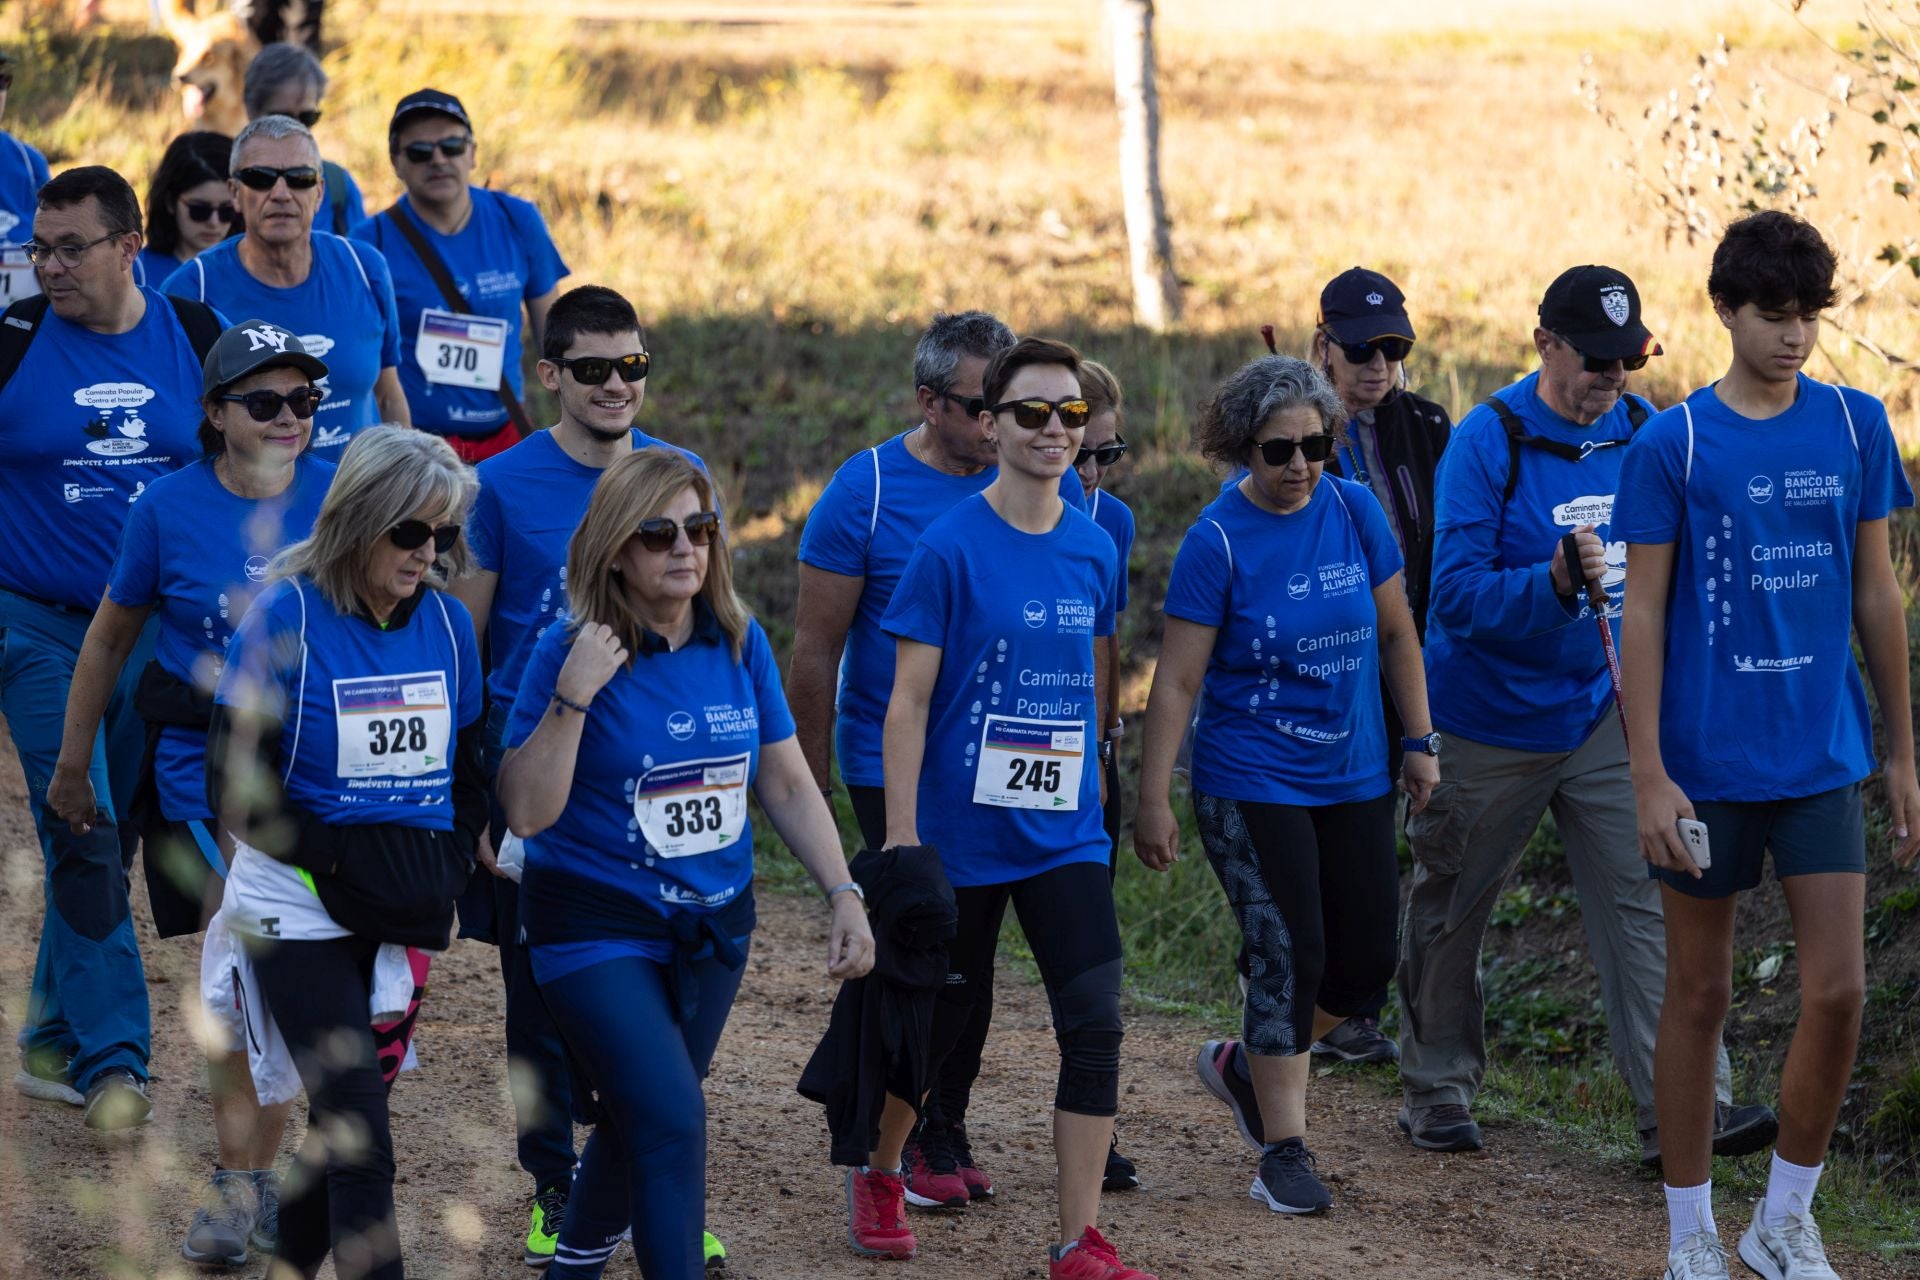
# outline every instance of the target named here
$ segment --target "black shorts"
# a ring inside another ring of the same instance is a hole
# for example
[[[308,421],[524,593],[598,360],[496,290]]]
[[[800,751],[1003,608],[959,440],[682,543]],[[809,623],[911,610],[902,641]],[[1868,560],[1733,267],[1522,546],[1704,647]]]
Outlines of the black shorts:
[[[1708,829],[1710,865],[1698,881],[1687,873],[1650,866],[1649,874],[1682,894],[1703,899],[1719,899],[1760,886],[1767,854],[1772,854],[1775,879],[1826,873],[1866,873],[1864,819],[1859,782],[1810,796],[1770,801],[1694,801],[1695,815]]]
[[[219,904],[227,866],[209,820],[168,821],[154,820],[143,833],[143,865],[156,931],[161,938],[192,935],[201,931]]]

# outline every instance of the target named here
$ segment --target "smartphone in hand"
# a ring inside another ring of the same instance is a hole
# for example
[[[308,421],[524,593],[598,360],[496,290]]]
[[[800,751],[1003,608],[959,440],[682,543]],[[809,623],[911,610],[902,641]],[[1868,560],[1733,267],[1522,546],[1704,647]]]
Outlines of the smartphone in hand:
[[[1711,864],[1708,830],[1704,823],[1695,819],[1682,818],[1677,820],[1678,832],[1691,860],[1699,870],[1707,870]]]

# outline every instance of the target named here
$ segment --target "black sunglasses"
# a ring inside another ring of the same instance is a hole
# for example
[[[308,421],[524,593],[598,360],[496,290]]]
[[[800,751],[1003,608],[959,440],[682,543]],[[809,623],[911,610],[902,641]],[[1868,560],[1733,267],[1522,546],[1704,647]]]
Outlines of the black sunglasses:
[[[1325,462],[1331,455],[1334,443],[1334,437],[1330,432],[1308,436],[1297,441],[1291,439],[1279,438],[1258,442],[1257,447],[1268,466],[1281,467],[1288,465],[1297,449],[1306,462],[1313,463]]]
[[[323,115],[323,110],[318,108],[289,113],[292,117],[304,126],[310,129],[320,121]]]
[[[461,526],[456,524],[434,527],[419,519],[407,519],[396,524],[387,533],[387,537],[398,550],[409,551],[419,548],[431,539],[436,555],[448,553],[457,543],[462,533]]]
[[[1355,365],[1365,365],[1371,362],[1376,351],[1382,354],[1388,363],[1395,363],[1405,360],[1413,348],[1412,340],[1400,337],[1383,337],[1360,343],[1349,343],[1338,340],[1330,332],[1326,332],[1327,340],[1340,349],[1347,361]]]
[[[13,75],[11,71],[0,72],[0,92],[5,92],[10,90],[13,84]]]
[[[611,373],[617,370],[622,381],[632,383],[647,377],[650,369],[650,354],[644,351],[617,357],[604,357],[552,358],[549,362],[570,373],[576,382],[585,385],[598,386],[604,384]]]
[[[244,185],[256,191],[269,192],[283,178],[290,190],[301,191],[313,189],[320,183],[320,172],[312,166],[302,166],[275,168],[262,166],[250,166],[236,171],[233,176]]]
[[[1113,465],[1128,452],[1129,446],[1122,440],[1117,439],[1110,443],[1096,448],[1082,447],[1077,453],[1074,464],[1077,469],[1091,458],[1102,469]]]
[[[665,516],[642,520],[635,534],[646,551],[658,553],[669,551],[676,544],[678,535],[683,529],[690,545],[697,547],[709,546],[714,540],[720,527],[720,518],[716,512],[708,511],[692,514],[679,524]]]
[[[316,387],[309,386],[295,389],[285,394],[259,388],[243,394],[222,394],[216,400],[243,404],[251,418],[258,422],[270,422],[277,418],[283,405],[291,409],[297,419],[311,419],[324,398],[324,392]]]
[[[975,418],[987,408],[983,397],[962,395],[943,390],[936,393],[940,399],[953,403],[961,407],[963,411]]]
[[[472,144],[472,138],[452,134],[437,141],[416,141],[405,144],[401,151],[408,161],[418,165],[432,161],[436,148],[444,157],[454,158],[464,154]]]
[[[1090,406],[1085,399],[1074,398],[1057,401],[1032,398],[1005,402],[991,406],[991,413],[1010,412],[1016,424],[1023,429],[1031,431],[1044,430],[1052,416],[1057,413],[1063,426],[1070,429],[1084,426],[1091,416]]]
[[[1555,333],[1554,337],[1569,349],[1582,358],[1584,369],[1587,373],[1600,374],[1610,372],[1616,363],[1620,364],[1626,372],[1637,371],[1645,367],[1650,357],[1648,353],[1612,358],[1602,358],[1589,355],[1579,350],[1573,343],[1563,336]]]
[[[237,213],[236,207],[230,203],[213,203],[201,201],[184,201],[184,208],[188,219],[195,223],[205,223],[212,219],[223,225],[229,225],[235,220]]]

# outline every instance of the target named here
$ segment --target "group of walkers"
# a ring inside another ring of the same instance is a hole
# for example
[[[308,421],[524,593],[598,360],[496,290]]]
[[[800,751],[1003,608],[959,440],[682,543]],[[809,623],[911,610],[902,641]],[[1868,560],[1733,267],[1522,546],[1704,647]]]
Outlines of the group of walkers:
[[[1907,642],[1887,516],[1913,500],[1880,402],[1801,374],[1832,292],[1834,256],[1812,226],[1775,212],[1734,223],[1716,251],[1707,290],[1733,345],[1726,376],[1663,412],[1625,388],[1658,348],[1624,273],[1579,265],[1548,285],[1531,335],[1541,366],[1454,424],[1406,385],[1415,331],[1396,285],[1359,267],[1326,284],[1307,357],[1263,355],[1226,377],[1200,411],[1194,443],[1226,480],[1184,536],[1165,585],[1130,580],[1135,518],[1102,483],[1128,450],[1120,377],[1072,348],[973,311],[934,317],[913,354],[918,423],[842,464],[805,522],[789,678],[733,585],[727,510],[703,460],[635,427],[653,357],[633,306],[599,285],[559,291],[567,269],[532,204],[473,186],[474,124],[458,97],[424,88],[394,108],[388,149],[406,196],[376,216],[312,138],[326,79],[307,54],[272,45],[246,77],[251,122],[233,141],[189,134],[168,150],[142,213],[129,183],[98,165],[51,174],[30,147],[0,136],[7,306],[0,361],[0,703],[30,786],[47,894],[17,1086],[111,1131],[146,1121],[150,1021],[128,883],[138,849],[160,935],[201,934],[217,1165],[181,1246],[192,1262],[232,1267],[260,1248],[296,1275],[401,1276],[388,1090],[408,1067],[432,959],[459,933],[499,946],[519,1159],[534,1184],[524,1261],[556,1278],[598,1276],[626,1238],[648,1278],[686,1280],[725,1257],[706,1221],[706,1075],[743,976],[754,927],[752,798],[823,893],[835,1011],[799,1089],[824,1104],[854,1253],[914,1258],[907,1206],[951,1212],[1000,1192],[976,1158],[967,1116],[992,1018],[995,952],[1011,904],[1046,987],[1059,1053],[1053,1111],[1058,1228],[1046,1248],[1052,1280],[1148,1280],[1099,1231],[1100,1196],[1141,1182],[1119,1142],[1123,948],[1112,896],[1123,821],[1119,679],[1118,613],[1146,598],[1166,615],[1143,724],[1134,848],[1155,873],[1182,858],[1173,775],[1189,773],[1194,827],[1242,936],[1243,1032],[1201,1047],[1195,1068],[1259,1156],[1250,1195],[1276,1213],[1316,1214],[1335,1204],[1307,1139],[1310,1056],[1400,1061],[1405,1137],[1424,1151],[1479,1149],[1472,1107],[1487,1065],[1478,959],[1493,907],[1543,812],[1557,819],[1646,1164],[1665,1168],[1672,1280],[1729,1274],[1711,1206],[1710,1157],[1775,1148],[1768,1190],[1738,1254],[1769,1280],[1832,1276],[1810,1208],[1860,1032],[1866,839],[1859,784],[1876,768],[1856,636],[1883,716],[1895,858],[1920,855]],[[1758,885],[1769,852],[1793,915],[1804,1002],[1774,1111],[1735,1101],[1723,1048],[1737,893]],[[522,318],[558,419],[535,431],[520,400]],[[292,1100],[305,1091],[309,1127],[285,1180],[274,1165]],[[848,864],[833,813],[835,759],[865,849]],[[1402,822],[1416,865],[1403,913],[1395,848]],[[1399,1043],[1378,1027],[1390,983],[1399,991]]]

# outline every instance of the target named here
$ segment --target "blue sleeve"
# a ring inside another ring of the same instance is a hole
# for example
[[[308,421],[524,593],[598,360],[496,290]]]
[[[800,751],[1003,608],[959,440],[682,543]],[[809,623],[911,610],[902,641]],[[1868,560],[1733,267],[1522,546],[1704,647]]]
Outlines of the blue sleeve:
[[[1379,587],[1404,568],[1404,558],[1381,506],[1371,489],[1356,485],[1347,486],[1345,492],[1350,501],[1368,568],[1370,587]]]
[[[133,503],[124,526],[118,551],[109,576],[108,595],[114,603],[127,608],[151,607],[159,601],[158,529],[153,500],[149,497],[146,501]]]
[[[33,175],[36,188],[43,186],[52,179],[48,162],[43,154],[37,148],[27,147],[30,157],[30,169]]]
[[[557,687],[557,678],[572,640],[571,627],[556,624],[540,637],[526,665],[509,717],[504,739],[505,747],[513,748],[524,744],[538,726]]]
[[[366,214],[363,193],[353,175],[343,165],[338,170],[344,178],[345,194],[344,202],[345,224],[349,229],[355,228],[366,219]]]
[[[1131,550],[1136,536],[1136,521],[1131,509],[1123,503],[1118,506],[1120,516],[1120,535],[1117,542],[1115,613],[1127,611],[1129,602],[1129,571]]]
[[[762,745],[784,741],[796,734],[796,726],[790,711],[770,644],[758,621],[750,621],[743,649],[743,660],[748,667],[753,683]]]
[[[1430,610],[1453,635],[1489,636],[1510,639],[1542,634],[1571,624],[1577,617],[1554,592],[1548,560],[1512,568],[1498,568],[1508,453],[1505,438],[1491,410],[1478,406],[1457,429],[1459,440],[1442,455],[1436,478],[1436,509]],[[1499,460],[1498,468],[1489,465],[1490,457]]]
[[[1183,539],[1170,574],[1163,614],[1217,629],[1226,626],[1230,606],[1231,572],[1224,532],[1210,519],[1203,518],[1190,529]]]
[[[1124,567],[1119,564],[1117,548],[1111,538],[1095,526],[1100,535],[1100,550],[1106,558],[1106,571],[1101,577],[1102,587],[1097,604],[1094,631],[1096,639],[1113,635],[1116,628],[1117,603],[1125,575]]]
[[[1899,456],[1883,404],[1877,397],[1843,388],[1841,392],[1850,407],[1861,453],[1862,484],[1857,520],[1862,522],[1886,518],[1894,508],[1913,507],[1914,495]]]
[[[204,265],[195,259],[184,263],[161,283],[153,286],[163,293],[206,302]]]
[[[815,503],[802,530],[797,560],[814,568],[848,576],[865,577],[867,570],[867,553],[875,516],[873,486],[875,474],[875,454],[866,450],[841,466]]]
[[[1685,509],[1683,461],[1678,432],[1669,428],[1669,422],[1652,421],[1641,429],[1626,450],[1617,487],[1610,532],[1611,538],[1631,544],[1654,545],[1670,544],[1678,540]]]
[[[1079,479],[1077,471],[1070,467],[1061,477],[1060,491],[1063,501],[1069,508],[1085,512],[1087,507],[1084,489]]]
[[[479,471],[480,486],[467,522],[468,544],[478,568],[498,574],[502,568],[502,511],[496,486],[490,483],[485,469]]]
[[[441,592],[440,597],[452,621],[459,671],[457,727],[464,729],[478,720],[484,711],[485,671],[481,662],[471,616],[464,604],[449,594]]]
[[[571,273],[561,256],[537,207],[527,201],[518,201],[524,208],[524,216],[515,218],[509,205],[509,216],[520,236],[528,261],[528,277],[523,297],[530,299],[541,297],[554,289],[562,278]]]
[[[365,254],[349,245],[349,251],[355,253],[366,267],[381,311],[384,333],[381,345],[381,369],[396,368],[401,362],[402,337],[391,270],[383,255],[371,248]]]
[[[941,648],[945,647],[948,621],[952,617],[953,567],[939,550],[922,541],[915,549],[896,588],[880,627],[887,634]]]

